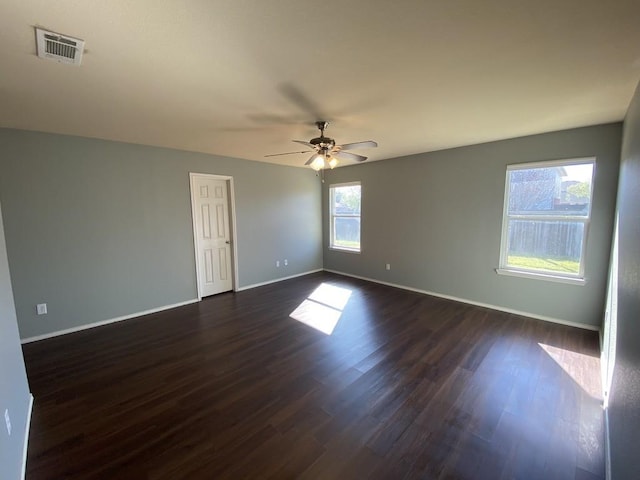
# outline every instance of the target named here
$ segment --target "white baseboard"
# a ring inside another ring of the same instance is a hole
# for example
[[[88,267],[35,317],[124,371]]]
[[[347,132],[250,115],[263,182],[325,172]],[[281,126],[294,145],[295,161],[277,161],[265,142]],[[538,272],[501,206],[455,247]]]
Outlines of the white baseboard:
[[[605,480],[611,480],[611,457],[609,429],[609,418],[608,413],[609,409],[605,407],[604,412],[604,424],[605,432],[604,430],[605,442]]]
[[[45,339],[67,334],[105,325],[146,315],[163,311],[182,306],[198,302],[198,299],[192,299],[186,301],[164,306],[114,318],[96,322],[58,331],[21,339],[22,344],[33,342]]]
[[[293,275],[285,277],[282,277],[275,279],[259,283],[249,285],[238,288],[234,291],[238,292],[258,287],[283,281],[290,279],[315,273],[323,271],[323,269],[317,269]]]
[[[105,320],[45,334],[29,337],[20,340],[24,344],[88,329],[105,325],[149,314],[155,313],[174,308],[198,302],[202,299],[193,299],[178,303],[164,306],[119,317]],[[314,270],[255,284],[240,287],[235,290],[237,292],[254,288],[306,275],[323,271],[321,268]]]
[[[389,286],[419,293],[473,305],[490,309],[523,316],[563,325],[594,331],[598,331],[601,327],[591,325],[568,321],[551,317],[544,316],[508,308],[484,303],[444,294],[429,291],[392,283],[339,271],[327,269],[323,270],[333,273]]]
[[[32,394],[29,394],[29,402],[26,421],[24,437],[23,450],[23,457],[21,475],[20,479],[24,480],[26,475],[26,467],[28,447],[30,428],[34,398]]]

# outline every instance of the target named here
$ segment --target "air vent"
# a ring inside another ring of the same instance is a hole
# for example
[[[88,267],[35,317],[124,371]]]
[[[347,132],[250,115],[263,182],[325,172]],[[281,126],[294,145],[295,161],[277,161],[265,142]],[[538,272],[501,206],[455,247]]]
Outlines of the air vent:
[[[72,65],[80,65],[84,47],[84,41],[75,38],[36,28],[37,49],[38,57]]]

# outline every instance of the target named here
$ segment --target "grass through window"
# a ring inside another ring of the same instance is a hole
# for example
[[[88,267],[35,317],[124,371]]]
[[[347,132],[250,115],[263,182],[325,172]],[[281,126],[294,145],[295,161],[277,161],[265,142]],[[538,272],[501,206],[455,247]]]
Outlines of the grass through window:
[[[334,242],[334,246],[348,248],[355,249],[359,249],[360,247],[360,243],[359,241],[339,240],[335,240]]]
[[[568,259],[552,258],[529,257],[523,256],[510,256],[508,258],[508,265],[513,267],[557,272],[572,273],[579,274],[580,266],[578,261]]]

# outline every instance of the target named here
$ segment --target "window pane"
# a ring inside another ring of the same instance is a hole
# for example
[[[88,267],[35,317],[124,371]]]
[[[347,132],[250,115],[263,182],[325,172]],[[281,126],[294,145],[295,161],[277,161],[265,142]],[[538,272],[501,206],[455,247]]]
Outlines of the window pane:
[[[360,249],[360,217],[334,217],[334,234],[333,245],[339,247],[354,249]]]
[[[333,213],[339,215],[343,214],[360,215],[361,207],[361,189],[360,185],[351,185],[349,186],[333,187],[333,201],[332,205]]]
[[[507,265],[512,267],[568,274],[580,274],[580,264],[585,225],[581,222],[561,221],[510,220],[508,227],[508,240]]]
[[[509,170],[509,195],[508,214],[513,215],[572,215],[584,217],[589,216],[593,167],[592,163],[583,164],[523,169]]]

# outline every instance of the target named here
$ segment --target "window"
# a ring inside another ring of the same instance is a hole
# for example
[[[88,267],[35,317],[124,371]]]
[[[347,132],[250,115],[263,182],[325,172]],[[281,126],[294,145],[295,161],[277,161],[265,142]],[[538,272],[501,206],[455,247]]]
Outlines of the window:
[[[595,164],[595,158],[578,159],[511,165],[507,168],[500,265],[498,273],[539,277],[572,283],[584,283],[584,253],[591,212],[592,181]]]
[[[330,248],[354,252],[360,252],[361,197],[361,186],[358,181],[357,183],[330,185]]]

